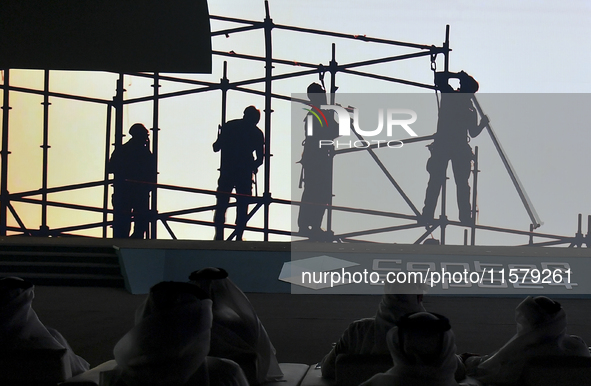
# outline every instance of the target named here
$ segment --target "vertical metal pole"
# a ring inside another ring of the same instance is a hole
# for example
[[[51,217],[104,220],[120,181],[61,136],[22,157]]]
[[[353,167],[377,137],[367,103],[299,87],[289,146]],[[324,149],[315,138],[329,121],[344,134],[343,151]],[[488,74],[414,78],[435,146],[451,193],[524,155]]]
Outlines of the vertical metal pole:
[[[335,102],[335,94],[338,88],[336,85],[336,80],[337,66],[338,64],[336,60],[336,44],[332,42],[331,61],[329,64],[329,70],[331,74],[331,76],[330,101],[329,99],[330,104],[334,104]]]
[[[123,140],[123,93],[125,92],[124,85],[124,74],[120,72],[117,82],[117,86],[116,95],[114,98],[113,105],[115,109],[115,148],[121,145]]]
[[[120,72],[117,82],[116,90],[116,94],[113,100],[113,106],[115,110],[115,127],[114,146],[115,150],[122,145],[123,139],[123,95],[125,91],[124,86],[124,74]],[[119,215],[116,208],[113,208],[113,234],[115,234],[115,229],[119,224],[118,219]],[[116,192],[118,182],[115,178],[113,185],[114,191],[114,195]]]
[[[441,236],[440,245],[445,245],[446,229],[447,225],[446,206],[446,196],[447,174],[446,172],[441,189],[441,205],[440,224],[440,228]]]
[[[222,77],[220,80],[220,89],[222,93],[221,96],[221,123],[218,127],[218,138],[221,133],[221,127],[226,123],[227,117],[227,92],[229,85],[229,81],[227,75],[227,61],[223,61],[223,72]],[[233,238],[235,233],[235,229],[230,236],[229,240]],[[216,195],[216,206],[218,200]],[[217,169],[221,171],[221,162],[220,165],[220,169]],[[222,235],[224,231],[222,226]],[[267,158],[265,155],[265,159]],[[216,226],[214,223],[214,227]]]
[[[530,230],[529,241],[529,245],[532,246],[533,244],[533,235],[534,225],[532,224],[531,223],[529,228]]]
[[[335,102],[335,93],[338,88],[336,85],[337,61],[336,60],[336,44],[332,42],[332,47],[331,60],[329,64],[329,70],[331,74],[331,84],[329,98],[330,98],[329,102],[332,106]],[[332,233],[332,208],[333,186],[333,180],[334,154],[334,150],[333,148],[329,156],[330,168],[329,166],[330,174],[329,182],[330,188],[330,193],[328,197],[329,201],[327,209],[327,232]]]
[[[441,219],[440,227],[441,237],[440,244],[445,246],[445,239],[447,223],[446,210],[446,188],[447,172],[441,188],[441,212],[440,221]],[[443,45],[444,53],[444,71],[445,73],[449,72],[449,38],[450,26],[446,24],[445,41]]]
[[[42,103],[43,107],[43,142],[41,146],[42,150],[42,186],[41,190],[42,194],[41,211],[41,217],[40,236],[48,236],[49,228],[47,224],[47,199],[48,177],[48,149],[51,147],[48,145],[49,127],[49,74],[50,76],[49,70],[45,69],[44,72],[44,90],[43,92],[44,98]]]
[[[221,123],[223,126],[226,122],[227,112],[227,93],[229,82],[227,75],[227,61],[223,61],[223,76],[220,82],[221,89],[222,93],[221,106]]]
[[[588,215],[587,233],[586,236],[586,245],[588,248],[591,247],[591,215]]]
[[[446,73],[449,72],[449,54],[450,50],[449,49],[449,40],[450,26],[446,25],[445,41],[443,45],[444,53],[443,51],[444,57],[444,70]]]
[[[582,225],[582,215],[580,212],[578,215],[578,228],[577,233],[575,237],[576,241],[575,242],[575,246],[578,247],[582,247],[583,242]]]
[[[110,157],[110,150],[111,146],[110,142],[111,138],[111,131],[112,109],[112,105],[108,103],[107,108],[106,122],[105,145],[104,174],[103,199],[103,222],[102,237],[105,238],[107,237],[107,223],[108,207],[109,177],[108,168],[108,164]]]
[[[475,245],[476,221],[477,209],[477,195],[478,173],[479,173],[478,166],[478,146],[475,146],[474,154],[473,173],[473,178],[472,201],[472,205],[471,216],[472,220],[471,229],[471,245]]]
[[[156,172],[156,185],[158,181],[158,164],[159,124],[159,90],[160,86],[159,81],[159,72],[154,72],[153,95],[153,107],[152,138],[153,168]],[[157,221],[158,207],[157,194],[158,190],[156,186],[152,189],[151,200],[151,206],[150,210],[151,218],[151,225],[149,233],[147,236],[148,239],[157,239]]]
[[[486,128],[495,147],[511,179],[529,217],[535,228],[537,228],[542,225],[542,223],[518,177],[514,169],[496,135],[489,121],[485,127]],[[486,117],[475,95],[473,95],[472,98],[473,103],[480,117]]]
[[[2,147],[0,151],[2,161],[0,175],[0,236],[6,236],[8,204],[9,196],[8,187],[8,157],[10,153],[8,150],[9,126],[9,111],[11,108],[9,105],[9,80],[10,70],[6,69],[4,71],[3,93],[2,116]]]
[[[271,103],[272,101],[272,71],[273,67],[272,62],[272,30],[274,26],[269,11],[269,5],[267,0],[265,0],[265,6],[266,16],[264,21],[265,41],[265,107],[264,111],[265,115],[265,154],[264,163],[265,167],[264,184],[264,241],[268,241],[269,237],[269,210],[271,194],[270,191],[270,175],[271,139],[271,115],[273,111]]]

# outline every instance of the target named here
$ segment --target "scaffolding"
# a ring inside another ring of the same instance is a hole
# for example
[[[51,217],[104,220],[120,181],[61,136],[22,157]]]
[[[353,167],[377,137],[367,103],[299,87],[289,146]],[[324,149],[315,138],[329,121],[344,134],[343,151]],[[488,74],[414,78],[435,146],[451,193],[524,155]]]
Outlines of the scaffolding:
[[[2,122],[0,192],[0,237],[10,233],[31,236],[71,236],[71,232],[98,228],[102,230],[102,237],[107,237],[113,211],[109,204],[109,187],[113,182],[106,169],[111,147],[110,140],[114,129],[115,147],[121,146],[124,135],[124,106],[144,102],[152,102],[152,150],[158,163],[160,110],[159,103],[162,99],[221,90],[221,123],[226,122],[228,91],[235,91],[264,97],[264,131],[266,155],[264,159],[263,194],[252,197],[249,218],[259,211],[263,211],[263,227],[247,226],[244,230],[261,233],[264,241],[269,241],[269,235],[298,236],[289,229],[276,229],[272,223],[269,211],[271,205],[302,205],[299,201],[274,197],[271,193],[271,126],[274,100],[293,101],[291,96],[273,92],[273,82],[285,79],[330,73],[331,79],[329,94],[333,105],[337,87],[336,80],[339,73],[430,90],[436,90],[434,85],[358,70],[363,67],[423,57],[430,58],[431,70],[436,71],[436,57],[442,54],[445,72],[449,71],[450,42],[448,25],[442,46],[413,43],[277,24],[271,19],[268,1],[265,1],[265,17],[263,22],[211,15],[209,19],[224,22],[235,23],[241,26],[213,31],[211,37],[222,36],[256,30],[264,30],[264,56],[248,55],[234,52],[212,51],[214,56],[264,63],[264,76],[231,82],[227,75],[227,62],[223,62],[223,75],[219,82],[207,82],[156,73],[119,73],[115,86],[115,96],[110,100],[51,91],[49,83],[50,71],[44,70],[44,85],[42,90],[13,86],[10,81],[10,69],[3,69]],[[104,172],[103,179],[76,184],[50,187],[48,183],[49,123],[50,98],[60,98],[102,105],[106,109]],[[447,226],[464,226],[464,244],[476,245],[476,230],[484,230],[524,236],[528,238],[526,245],[548,246],[566,244],[572,247],[590,246],[591,215],[588,219],[588,232],[582,233],[582,215],[578,220],[578,231],[574,237],[570,237],[533,232],[542,224],[478,102],[473,99],[478,111],[531,220],[530,230],[505,229],[473,223],[468,227],[458,222],[448,220],[446,213],[446,188],[442,188],[439,219],[427,227],[418,223],[419,211],[387,168],[375,154],[375,147],[336,150],[334,155],[342,155],[355,151],[367,151],[380,169],[411,209],[412,214],[407,214],[331,205],[327,207],[327,228],[332,231],[332,212],[339,211],[406,220],[406,224],[377,229],[366,229],[335,235],[334,240],[349,242],[361,241],[355,237],[386,232],[425,227],[425,231],[414,243],[421,243],[438,228],[441,232],[440,241],[444,245]],[[43,96],[42,184],[38,190],[10,192],[8,186],[10,94],[25,93]],[[332,44],[331,60],[326,64],[318,64],[273,58],[273,34],[275,30],[401,47],[414,51],[410,53],[342,64],[337,62],[336,44]],[[214,227],[213,222],[179,217],[214,210],[215,205],[164,212],[158,212],[158,191],[166,190],[214,196],[218,193],[212,190],[158,183],[151,196],[151,225],[148,238],[157,239],[157,222],[162,224],[172,239],[177,238],[169,223],[176,222],[199,226]],[[51,206],[102,214],[102,221],[50,229],[48,225],[48,210]],[[101,207],[54,201],[47,199],[50,193],[73,191],[90,187],[103,187],[103,201]],[[124,98],[124,76],[131,76],[151,79],[153,94],[129,99]],[[36,205],[41,207],[41,223],[38,229],[27,228],[14,207],[13,201]],[[476,218],[476,205],[478,181],[478,149],[476,146],[472,174],[472,219]],[[186,90],[161,93],[159,89],[163,81],[176,83],[192,87]],[[291,66],[296,70],[276,75],[273,70],[275,64]],[[404,139],[405,144],[430,140],[433,136]],[[9,226],[7,220],[9,212],[18,226]],[[263,90],[252,89],[252,85],[263,85]],[[542,242],[534,242],[534,237],[550,240]],[[226,228],[235,228],[234,224],[225,224]],[[40,195],[40,199],[31,198]]]

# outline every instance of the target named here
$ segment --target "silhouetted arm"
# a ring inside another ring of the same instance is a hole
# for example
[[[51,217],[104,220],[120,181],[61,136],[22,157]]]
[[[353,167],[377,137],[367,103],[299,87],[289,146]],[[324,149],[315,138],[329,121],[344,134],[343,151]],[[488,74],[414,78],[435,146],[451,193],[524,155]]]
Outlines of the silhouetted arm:
[[[470,135],[470,137],[474,138],[481,134],[488,123],[488,118],[489,117],[485,116],[481,118],[480,119],[480,123],[476,126],[472,127],[467,131]]]
[[[468,130],[469,132],[470,137],[474,138],[480,134],[484,128],[488,125],[489,121],[488,117],[485,115],[486,116],[482,116],[479,123],[477,127],[472,127]]]
[[[118,163],[119,156],[119,152],[115,149],[112,154],[107,164],[107,172],[113,174],[117,173],[119,166],[119,161]]]
[[[253,171],[255,174],[258,170],[258,166],[259,167],[263,164],[264,158],[264,137],[262,133],[257,129],[260,135],[260,137],[258,140],[255,151],[256,158],[254,161]]]
[[[213,151],[216,152],[220,151],[223,145],[224,139],[223,129],[220,125],[218,128],[218,135],[217,139],[213,144]]]

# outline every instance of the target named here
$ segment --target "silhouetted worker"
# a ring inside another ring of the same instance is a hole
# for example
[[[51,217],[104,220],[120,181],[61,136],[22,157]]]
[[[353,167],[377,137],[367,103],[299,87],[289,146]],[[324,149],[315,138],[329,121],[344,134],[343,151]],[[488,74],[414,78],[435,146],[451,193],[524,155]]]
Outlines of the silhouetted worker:
[[[236,240],[242,240],[243,233],[247,222],[249,200],[252,193],[253,173],[256,174],[264,159],[264,135],[257,125],[260,119],[260,111],[253,106],[248,106],[244,111],[242,119],[231,120],[223,125],[219,130],[217,139],[213,146],[214,152],[221,151],[220,175],[218,180],[217,197],[217,205],[214,217],[215,231],[215,240],[224,240],[224,231],[225,215],[229,202],[229,195],[235,188],[237,196],[236,225]],[[252,157],[254,152],[257,158]]]
[[[132,137],[129,141],[115,149],[108,163],[108,172],[114,174],[114,191],[112,202],[114,210],[113,221],[113,238],[129,238],[132,216],[134,221],[134,231],[130,238],[143,239],[147,231],[150,218],[149,200],[153,185],[157,181],[156,174],[156,164],[153,155],[150,150],[149,133],[143,124],[137,123],[131,126],[129,133]]]
[[[330,110],[321,110],[320,105],[327,105],[327,97],[324,89],[319,83],[311,83],[306,90],[311,106],[310,111],[306,117],[305,131],[306,137],[303,143],[304,148],[300,162],[302,166],[301,182],[305,185],[301,199],[302,203],[299,210],[298,221],[299,232],[304,236],[308,236],[311,240],[327,240],[327,234],[321,227],[324,214],[332,199],[332,174],[334,146],[323,142],[321,147],[319,141],[331,141],[338,137],[338,125],[334,119],[334,112]],[[309,132],[310,121],[312,125],[312,133]]]
[[[426,191],[424,206],[419,222],[427,224],[432,222],[439,195],[446,178],[446,172],[449,161],[451,160],[454,177],[457,189],[457,201],[460,221],[468,225],[472,224],[470,198],[470,186],[468,181],[471,170],[471,162],[474,158],[468,137],[477,137],[485,125],[477,125],[477,114],[471,99],[479,87],[478,82],[472,77],[463,71],[456,73],[437,72],[435,80],[436,86],[441,92],[441,100],[437,128],[434,138],[434,142],[428,145],[431,155],[426,167],[430,177]],[[457,78],[460,82],[459,90],[454,90],[448,83],[450,78]]]

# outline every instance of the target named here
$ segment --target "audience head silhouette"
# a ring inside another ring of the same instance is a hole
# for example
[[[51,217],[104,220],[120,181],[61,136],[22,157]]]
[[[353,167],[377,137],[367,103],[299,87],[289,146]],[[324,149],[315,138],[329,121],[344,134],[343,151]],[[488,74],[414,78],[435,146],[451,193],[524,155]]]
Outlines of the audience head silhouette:
[[[33,284],[20,278],[16,277],[7,277],[3,278],[0,278],[0,307],[2,307],[9,303],[13,299],[22,293],[23,291],[33,287]]]
[[[207,267],[200,270],[192,272],[189,277],[189,280],[195,285],[207,293],[210,298],[214,295],[211,291],[211,287],[212,281],[216,280],[220,280],[228,278],[228,272],[222,268],[212,267]]]
[[[451,329],[448,319],[440,315],[424,312],[418,312],[410,315],[403,316],[398,323],[398,336],[400,348],[407,359],[409,363],[430,365],[437,362],[443,349],[443,335]]]
[[[210,347],[210,332],[212,321],[211,301],[205,292],[190,283],[171,282],[162,282],[152,287],[146,301],[136,310],[136,325],[114,347],[114,356],[121,371],[121,377],[128,386],[151,384],[156,385],[164,385],[183,384],[193,377],[204,363]]]
[[[441,315],[425,312],[418,312],[404,315],[392,329],[387,333],[387,343],[395,366],[384,373],[377,374],[361,385],[364,386],[400,386],[404,385],[427,386],[457,386],[455,375],[458,363],[455,353],[456,349],[455,340],[450,324],[447,318]]]
[[[0,350],[9,363],[16,363],[16,359],[12,358],[8,359],[11,349],[28,353],[27,357],[36,358],[31,361],[19,359],[19,365],[13,368],[5,363],[3,370],[9,369],[7,374],[3,373],[1,377],[15,377],[24,381],[32,381],[32,379],[22,377],[28,377],[26,370],[35,363],[34,369],[42,373],[46,371],[45,375],[50,383],[54,381],[63,381],[71,376],[79,374],[89,369],[89,363],[74,353],[65,338],[56,330],[43,324],[32,307],[32,302],[34,298],[34,285],[30,282],[17,277],[0,278]]]
[[[517,306],[515,312],[516,334],[499,349],[488,355],[467,357],[463,362],[469,375],[484,383],[499,384],[515,384],[522,376],[527,362],[533,358],[560,356],[576,356],[589,357],[590,353],[587,345],[580,337],[566,334],[567,325],[566,314],[559,303],[543,296],[534,297],[528,296]]]
[[[228,272],[221,268],[209,267],[190,273],[189,279],[192,285],[199,287],[208,293],[213,303],[212,309],[213,321],[211,332],[211,349],[209,355],[235,361],[242,369],[250,384],[259,384],[270,381],[276,381],[283,376],[275,355],[275,350],[267,334],[252,305],[246,296],[228,277]]]
[[[142,313],[136,316],[136,324],[149,315],[155,313],[167,312],[177,307],[199,300],[209,299],[208,294],[200,288],[189,283],[179,282],[162,282],[153,286],[150,291],[150,294],[143,307],[137,309]]]
[[[518,305],[516,309],[516,321],[518,333],[535,329],[539,326],[543,325],[552,321],[561,320],[566,328],[566,317],[562,309],[561,304],[545,296],[539,296],[534,298],[528,298]]]

